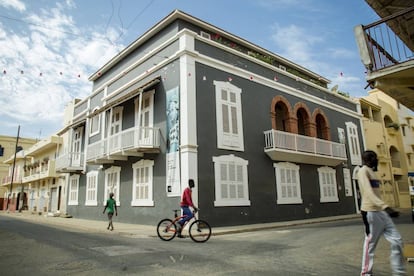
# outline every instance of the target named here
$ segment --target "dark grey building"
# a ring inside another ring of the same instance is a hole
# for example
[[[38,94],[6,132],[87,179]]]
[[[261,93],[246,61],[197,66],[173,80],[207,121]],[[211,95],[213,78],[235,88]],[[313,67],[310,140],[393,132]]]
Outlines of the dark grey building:
[[[67,162],[59,167],[59,171],[68,173],[67,212],[76,217],[103,220],[102,209],[110,191],[114,192],[119,206],[119,221],[154,225],[159,219],[172,215],[172,209],[178,209],[181,193],[190,179],[195,179],[196,187],[193,191],[193,198],[200,209],[200,215],[214,226],[235,225],[300,219],[350,214],[358,211],[355,184],[352,177],[355,166],[360,165],[363,136],[357,104],[345,97],[327,90],[328,80],[294,63],[238,37],[180,11],[175,10],[92,75],[93,90],[90,96],[75,104],[72,124],[66,129],[69,140],[62,156]]]

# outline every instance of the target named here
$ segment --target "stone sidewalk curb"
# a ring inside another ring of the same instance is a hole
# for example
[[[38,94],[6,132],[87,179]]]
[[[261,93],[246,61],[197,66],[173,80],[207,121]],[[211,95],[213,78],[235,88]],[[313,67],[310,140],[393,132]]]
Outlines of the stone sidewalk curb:
[[[0,211],[0,215],[11,217],[18,219],[27,220],[34,223],[43,224],[60,228],[70,229],[76,231],[81,231],[103,233],[117,234],[130,237],[139,238],[151,237],[152,238],[157,237],[156,230],[156,225],[149,225],[133,224],[116,222],[116,217],[114,221],[114,231],[110,231],[106,229],[107,224],[106,220],[91,220],[68,217],[69,218],[50,215],[43,215],[33,214],[27,211],[19,212],[14,212]],[[239,233],[274,229],[292,226],[338,221],[343,220],[360,219],[360,214],[352,214],[350,215],[346,215],[309,219],[270,223],[255,224],[223,227],[212,227],[212,235],[215,236]]]

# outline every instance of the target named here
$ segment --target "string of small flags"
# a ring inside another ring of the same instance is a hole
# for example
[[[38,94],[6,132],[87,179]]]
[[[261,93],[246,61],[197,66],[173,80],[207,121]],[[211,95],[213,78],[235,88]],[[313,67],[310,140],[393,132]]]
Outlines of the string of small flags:
[[[4,69],[2,73],[4,74],[2,75],[10,75],[10,72],[5,69]],[[23,70],[19,70],[17,73],[17,74],[24,75],[25,73],[25,71]],[[74,77],[81,78],[81,74],[77,73],[79,74],[73,74]],[[40,77],[44,76],[44,73],[43,72],[39,72],[38,75]],[[65,74],[61,71],[56,73],[59,75],[62,76]],[[66,73],[65,75],[67,75]],[[70,75],[72,75],[71,73]]]
[[[81,74],[64,74],[64,72],[62,71],[60,71],[56,73],[60,76],[66,75],[65,76],[71,75],[79,79],[80,77],[81,79]],[[3,72],[2,72],[4,76],[11,74],[5,69],[3,69]],[[21,75],[24,75],[26,71],[22,70],[18,70],[17,73]],[[276,75],[274,75],[273,80],[276,82],[280,81],[279,80],[278,76]],[[39,72],[38,75],[39,77],[43,77],[45,74],[43,72]],[[229,76],[228,79],[227,77],[228,82],[232,82],[233,78]],[[340,77],[344,77],[344,73],[340,71],[339,75]],[[252,82],[254,79],[254,78],[251,74],[249,77],[249,78]],[[100,77],[101,75],[100,71],[99,73],[98,71],[97,76]],[[191,77],[191,73],[188,73],[188,77]],[[207,77],[203,76],[203,80],[206,80],[206,78]],[[296,77],[296,81],[299,81],[299,79],[300,78]],[[166,80],[166,76],[165,75],[163,79]],[[146,73],[150,73],[147,69]]]

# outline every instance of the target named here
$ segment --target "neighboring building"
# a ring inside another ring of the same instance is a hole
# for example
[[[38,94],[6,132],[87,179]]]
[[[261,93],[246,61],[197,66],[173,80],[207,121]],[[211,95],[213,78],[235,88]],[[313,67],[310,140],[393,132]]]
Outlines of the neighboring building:
[[[409,191],[410,179],[413,171],[412,158],[414,142],[414,133],[413,126],[411,122],[413,112],[380,90],[375,89],[369,92],[369,95],[360,99],[361,109],[364,117],[363,122],[366,141],[366,148],[376,151],[379,158],[378,175],[381,182],[381,189],[383,198],[390,206],[404,208],[409,208],[411,205]]]
[[[67,193],[71,173],[81,173],[85,171],[85,167],[84,152],[81,151],[82,142],[81,141],[83,130],[82,132],[74,133],[73,128],[73,121],[72,121],[75,104],[79,102],[79,99],[75,99],[65,107],[64,116],[64,121],[63,128],[56,133],[62,140],[62,144],[58,146],[57,153],[56,164],[55,166],[56,172],[60,174],[59,179],[59,186],[64,187],[65,196]],[[61,214],[67,214],[67,197],[61,201],[61,206],[60,210]]]
[[[12,193],[12,199],[8,207],[9,210],[27,210],[42,213],[60,213],[61,204],[66,202],[65,183],[61,183],[59,176],[56,172],[55,167],[55,158],[58,147],[62,142],[62,138],[54,135],[38,142],[26,150],[20,150],[16,156],[15,169],[16,181],[7,183],[8,190]],[[14,155],[5,161],[11,168],[14,160]],[[11,172],[8,177],[11,178]]]
[[[351,214],[357,211],[356,195],[352,176],[354,169],[360,165],[363,136],[361,116],[356,102],[327,90],[327,79],[258,46],[180,11],[174,11],[111,60],[89,78],[93,83],[93,90],[90,96],[74,104],[72,119],[67,119],[66,126],[59,134],[67,140],[59,151],[59,171],[67,173],[68,183],[67,213],[74,216],[89,219],[105,219],[101,212],[110,192],[114,192],[119,208],[119,221],[152,225],[179,207],[181,193],[191,178],[197,182],[192,197],[201,210],[199,215],[215,226],[249,224]]]
[[[9,193],[8,187],[11,183],[12,169],[13,161],[16,150],[16,137],[0,135],[0,188],[0,210],[2,209],[8,197]],[[17,147],[17,151],[28,148],[38,141],[35,139],[25,138],[19,137]],[[5,162],[11,155],[13,158],[11,161],[11,163]],[[13,182],[17,181],[17,172],[15,171]]]
[[[378,88],[398,101],[402,103],[411,110],[414,110],[414,45],[414,2],[411,0],[364,0],[378,15],[382,19],[367,25],[359,25],[355,27],[354,31],[362,62],[367,70],[366,79],[371,88]]]

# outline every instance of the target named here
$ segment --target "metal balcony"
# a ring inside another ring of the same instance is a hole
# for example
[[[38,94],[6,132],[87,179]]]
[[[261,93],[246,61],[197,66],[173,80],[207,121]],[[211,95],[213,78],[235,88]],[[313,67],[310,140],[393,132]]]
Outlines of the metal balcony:
[[[264,132],[265,140],[265,146],[264,151],[273,161],[287,161],[292,162],[318,165],[335,166],[347,160],[345,145],[340,143],[333,142],[313,137],[306,136],[272,129]]]
[[[410,1],[406,2],[402,1],[401,11],[390,14],[391,8],[385,5],[374,5],[376,12],[380,14],[383,19],[365,26],[361,25],[356,26],[354,31],[360,54],[363,63],[367,70],[367,74],[366,79],[371,88],[378,88],[395,99],[411,109],[414,109],[414,96],[413,98],[414,88],[414,7]],[[408,5],[403,10],[404,5]]]

